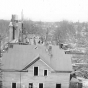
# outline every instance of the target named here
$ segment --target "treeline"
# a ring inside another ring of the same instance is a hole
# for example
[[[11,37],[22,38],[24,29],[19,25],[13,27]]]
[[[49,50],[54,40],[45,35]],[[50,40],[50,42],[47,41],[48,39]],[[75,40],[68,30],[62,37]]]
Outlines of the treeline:
[[[24,27],[25,31],[27,31],[29,33],[38,34],[44,37],[45,36],[47,36],[47,41],[55,41],[56,43],[60,43],[75,44],[77,46],[87,47],[88,43],[88,23],[82,23],[76,22],[76,23],[65,21],[57,22],[53,23],[55,22],[45,22],[47,23],[43,22],[38,22],[28,21],[24,21]]]
[[[0,20],[0,35],[3,37],[9,36],[8,35],[9,23],[11,21],[5,20]]]
[[[76,22],[76,23],[66,21],[54,22],[34,22],[30,20],[25,20],[23,24],[24,24],[24,35],[25,33],[32,34],[37,34],[42,36],[43,38],[47,37],[47,41],[51,42],[53,41],[58,44],[58,43],[73,44],[77,46],[83,47],[87,47],[88,45],[88,23],[83,22],[85,23]],[[0,35],[4,36],[8,36],[9,24],[10,21],[4,20],[0,20]]]

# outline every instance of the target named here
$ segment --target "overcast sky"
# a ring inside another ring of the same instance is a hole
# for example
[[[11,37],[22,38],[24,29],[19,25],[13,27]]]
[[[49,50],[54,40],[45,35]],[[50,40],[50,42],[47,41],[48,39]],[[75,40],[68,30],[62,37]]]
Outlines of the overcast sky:
[[[88,0],[0,0],[0,19],[9,19],[9,20],[11,19],[11,15],[13,14],[17,14],[19,19],[21,18],[21,12],[23,8],[23,10],[24,18],[33,20],[38,21],[59,21],[63,20],[74,21],[79,21],[83,22],[84,21],[88,21]]]

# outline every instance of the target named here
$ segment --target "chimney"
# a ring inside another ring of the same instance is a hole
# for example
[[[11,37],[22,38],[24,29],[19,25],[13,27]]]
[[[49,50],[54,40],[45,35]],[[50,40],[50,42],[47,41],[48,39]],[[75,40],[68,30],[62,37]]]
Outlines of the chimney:
[[[48,50],[50,57],[54,56],[52,54],[52,46],[49,46]]]

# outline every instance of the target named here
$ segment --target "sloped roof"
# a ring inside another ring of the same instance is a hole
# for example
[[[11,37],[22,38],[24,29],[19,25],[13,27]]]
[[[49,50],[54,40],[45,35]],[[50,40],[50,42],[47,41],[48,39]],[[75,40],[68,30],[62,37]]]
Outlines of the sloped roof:
[[[53,46],[52,48],[53,58],[51,58],[51,64],[54,69],[58,71],[58,70],[63,71],[68,71],[72,70],[71,56],[72,55],[65,54],[65,52],[61,49],[59,49],[59,46]]]
[[[70,55],[66,55],[63,50],[60,50],[58,46],[52,46],[52,50],[51,54],[52,52],[52,56],[51,58],[48,51],[46,51],[46,47],[42,45],[36,45],[38,46],[34,45],[20,45],[16,44],[12,47],[14,48],[9,48],[9,50],[3,54],[2,64],[3,64],[2,68],[5,69],[10,69],[21,70],[32,61],[39,55],[44,62],[45,62],[51,67],[55,70],[58,71],[72,71],[71,58],[71,56]]]

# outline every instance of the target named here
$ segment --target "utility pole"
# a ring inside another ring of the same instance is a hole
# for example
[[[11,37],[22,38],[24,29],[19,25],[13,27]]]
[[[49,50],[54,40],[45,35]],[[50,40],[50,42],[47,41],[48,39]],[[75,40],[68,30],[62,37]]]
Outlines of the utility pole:
[[[2,88],[2,57],[1,59],[2,55],[1,48],[2,37],[0,35],[0,88]]]

